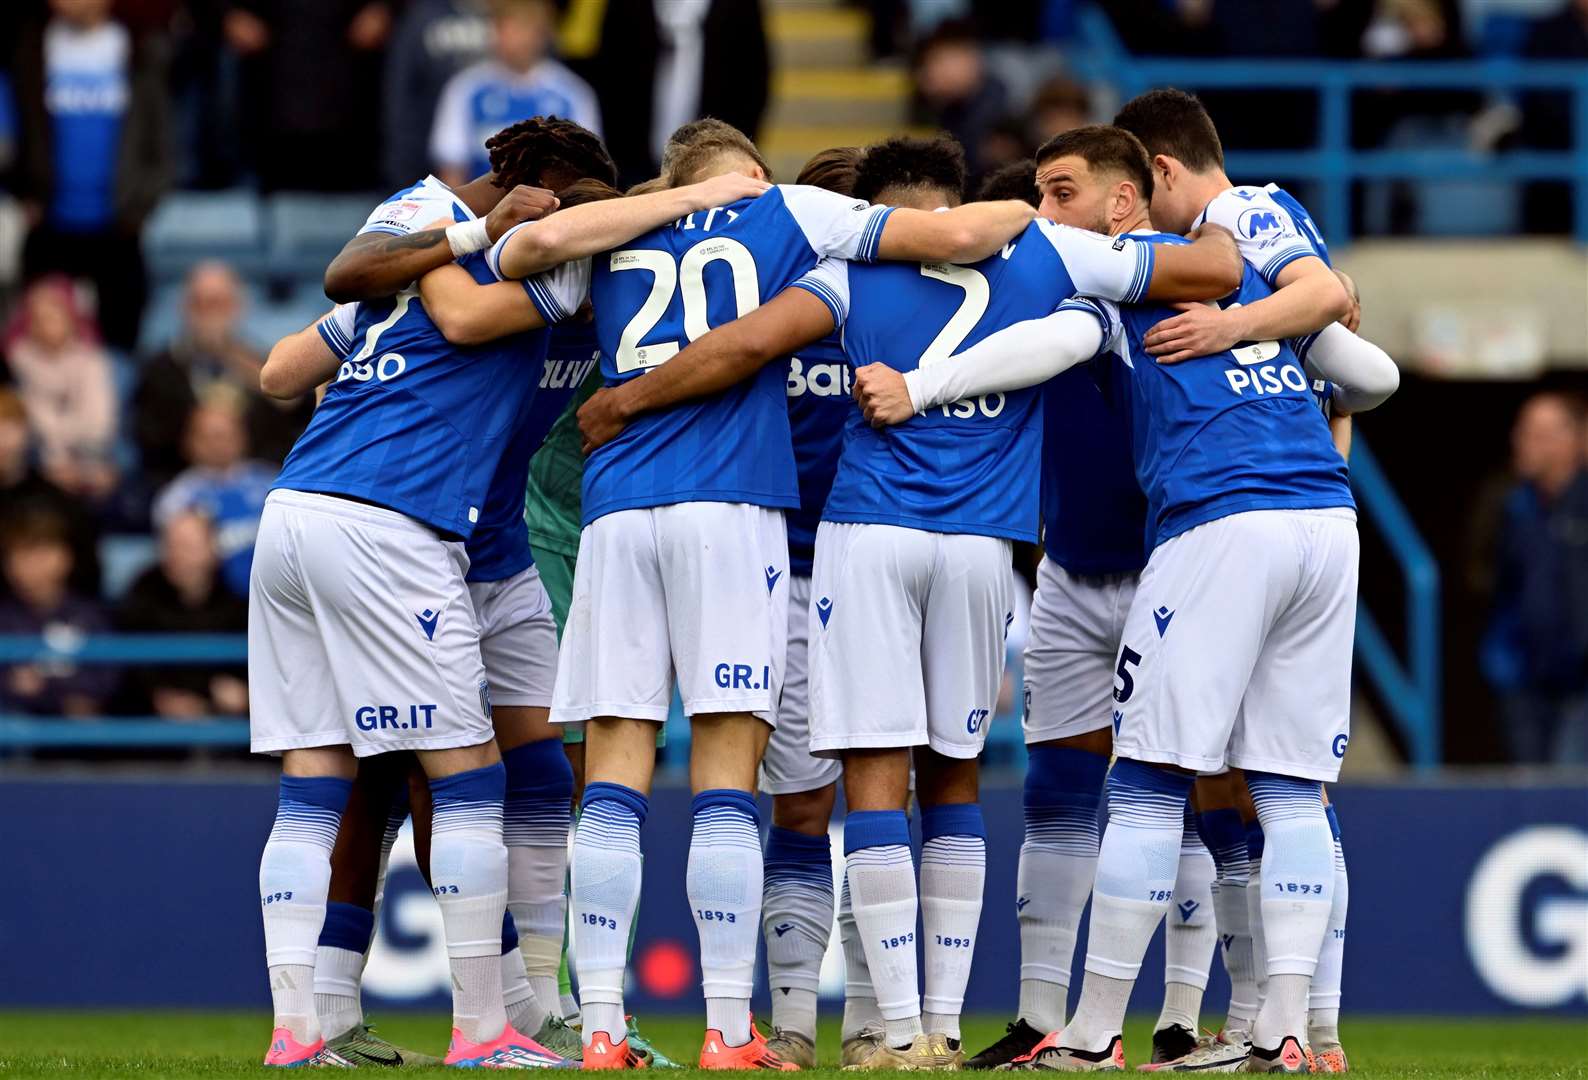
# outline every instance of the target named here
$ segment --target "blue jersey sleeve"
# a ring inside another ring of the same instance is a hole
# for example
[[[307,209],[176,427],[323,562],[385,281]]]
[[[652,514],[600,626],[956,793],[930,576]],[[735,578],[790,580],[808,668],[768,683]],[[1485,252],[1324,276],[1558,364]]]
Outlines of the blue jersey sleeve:
[[[835,329],[842,327],[848,317],[849,305],[848,265],[845,260],[829,258],[821,262],[791,286],[809,291],[828,307],[833,317]]]
[[[340,304],[317,323],[316,328],[323,341],[339,359],[344,359],[354,351],[354,338],[358,304]]]

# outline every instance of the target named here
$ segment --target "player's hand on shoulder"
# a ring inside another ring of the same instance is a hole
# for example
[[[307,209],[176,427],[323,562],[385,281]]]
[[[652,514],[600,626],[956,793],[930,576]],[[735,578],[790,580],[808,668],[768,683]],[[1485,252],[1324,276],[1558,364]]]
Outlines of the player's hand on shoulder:
[[[867,422],[878,428],[904,423],[916,414],[906,382],[902,373],[882,363],[873,363],[858,368],[854,375],[852,393]]]
[[[622,396],[616,388],[600,388],[577,411],[577,419],[582,438],[582,452],[587,455],[618,437],[626,425],[628,417],[622,405]]]
[[[704,210],[727,205],[745,199],[759,197],[773,186],[766,181],[732,172],[718,175],[682,189],[689,194],[691,202],[696,210]]]
[[[557,209],[559,202],[551,190],[523,185],[518,185],[506,194],[498,204],[486,217],[486,228],[488,237],[493,244],[511,227],[524,222],[537,220]]]
[[[1174,306],[1181,314],[1157,323],[1143,337],[1143,347],[1161,363],[1172,364],[1225,351],[1244,339],[1235,310],[1227,311],[1205,303],[1181,303]]]

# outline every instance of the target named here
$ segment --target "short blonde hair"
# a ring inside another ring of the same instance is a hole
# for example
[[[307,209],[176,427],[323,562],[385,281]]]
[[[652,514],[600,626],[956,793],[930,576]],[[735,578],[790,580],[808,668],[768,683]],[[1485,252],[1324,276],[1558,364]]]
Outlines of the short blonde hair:
[[[764,157],[751,140],[740,130],[721,120],[708,117],[680,126],[670,137],[663,151],[661,172],[672,187],[697,182],[717,159],[728,154],[740,155],[755,163],[770,180],[772,172]]]

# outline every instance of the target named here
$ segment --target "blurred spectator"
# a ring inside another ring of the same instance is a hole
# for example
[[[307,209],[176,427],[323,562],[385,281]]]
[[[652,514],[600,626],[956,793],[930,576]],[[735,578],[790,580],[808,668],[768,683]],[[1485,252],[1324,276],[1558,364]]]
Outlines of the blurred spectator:
[[[601,47],[588,69],[602,106],[606,143],[620,169],[623,187],[656,177],[663,148],[669,135],[682,124],[707,115],[727,122],[753,139],[757,138],[770,89],[770,57],[760,0],[608,0],[601,28]]]
[[[136,579],[116,610],[116,627],[123,632],[185,633],[235,633],[247,630],[247,601],[224,587],[211,524],[201,513],[185,512],[172,515],[161,527],[159,561]],[[147,666],[129,672],[123,684],[124,705],[130,710],[180,720],[247,712],[246,673],[238,666]]]
[[[172,163],[168,128],[165,60],[154,39],[137,39],[111,15],[111,0],[51,0],[52,17],[31,27],[19,45],[15,75],[24,160],[18,194],[25,202],[32,227],[26,242],[24,265],[29,276],[62,271],[95,282],[99,321],[110,344],[129,351],[135,345],[148,292],[139,235],[141,227],[171,180]]]
[[[0,563],[11,596],[0,602],[0,634],[42,635],[52,647],[68,650],[84,635],[105,631],[108,624],[97,603],[70,591],[73,557],[65,522],[47,513],[8,514],[0,528]],[[46,716],[82,717],[100,713],[117,676],[114,670],[98,664],[76,665],[64,659],[43,662],[0,666],[0,710]]]
[[[236,274],[225,263],[207,262],[194,267],[186,283],[183,331],[164,351],[146,360],[132,400],[134,435],[142,454],[142,468],[153,490],[165,485],[184,467],[182,440],[188,412],[217,385],[233,389],[245,403],[250,445],[258,458],[281,462],[312,413],[312,398],[283,403],[261,394],[258,379],[264,356],[242,337],[243,295]]]
[[[44,512],[65,521],[73,553],[73,574],[70,585],[73,590],[88,595],[97,595],[99,590],[98,533],[94,518],[80,501],[73,499],[43,475],[31,459],[31,435],[22,401],[10,388],[0,388],[0,504],[8,515]]]
[[[1091,99],[1087,88],[1064,75],[1057,75],[1050,78],[1039,87],[1029,107],[1030,121],[1029,138],[1038,147],[1058,135],[1093,122]]]
[[[915,101],[918,122],[945,129],[965,147],[969,169],[974,178],[987,168],[983,155],[984,140],[1008,110],[1008,93],[1003,84],[986,70],[984,50],[970,23],[951,21],[940,25],[918,42],[913,65],[916,90]],[[1016,153],[1005,160],[1016,160],[1024,154]]]
[[[78,309],[72,285],[65,278],[49,277],[30,286],[5,331],[6,351],[12,376],[38,442],[42,469],[52,483],[70,494],[98,501],[110,492],[118,478],[111,458],[117,427],[117,402],[109,359],[98,343],[92,322]]]
[[[249,132],[248,144],[254,151],[253,166],[264,191],[289,190],[328,191],[366,190],[378,186],[377,151],[379,129],[382,50],[392,28],[392,5],[382,0],[233,0],[223,22],[224,39],[242,59],[244,129]],[[408,117],[409,123],[426,124],[428,117]]]
[[[435,117],[443,88],[457,72],[485,56],[491,43],[491,28],[486,0],[413,0],[398,19],[387,54],[384,72],[382,144],[384,183],[391,188],[406,187],[433,168],[429,146],[430,128],[424,120]]]
[[[1588,454],[1583,403],[1565,395],[1547,392],[1535,395],[1523,405],[1513,430],[1513,464],[1518,481],[1505,502],[1496,558],[1494,611],[1481,650],[1482,671],[1501,699],[1502,719],[1514,762],[1588,764]]]
[[[152,509],[152,521],[161,530],[181,514],[201,513],[214,525],[215,543],[225,584],[237,597],[246,597],[254,543],[266,496],[279,467],[246,458],[247,439],[238,399],[228,392],[215,391],[188,414],[183,449],[190,465],[157,494]]]
[[[492,0],[492,57],[462,69],[447,82],[435,111],[429,149],[439,177],[454,188],[490,170],[489,159],[484,147],[486,139],[508,125],[536,115],[554,115],[570,119],[600,134],[600,114],[593,89],[582,79],[549,55],[554,44],[557,10],[552,0]]]

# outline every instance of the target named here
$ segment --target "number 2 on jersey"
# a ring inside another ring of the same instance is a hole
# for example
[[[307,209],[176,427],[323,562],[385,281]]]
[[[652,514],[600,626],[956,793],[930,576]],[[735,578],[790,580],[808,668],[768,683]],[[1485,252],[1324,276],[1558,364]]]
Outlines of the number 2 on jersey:
[[[721,236],[705,239],[689,248],[676,263],[669,253],[653,249],[623,249],[610,254],[610,271],[645,270],[653,275],[651,288],[643,304],[621,333],[614,361],[618,375],[657,366],[674,356],[681,349],[678,340],[640,344],[666,314],[676,288],[682,300],[684,335],[691,342],[711,329],[704,279],[705,268],[713,261],[726,261],[732,273],[737,317],[742,317],[759,307],[759,288],[757,270],[752,252],[736,239]]]

